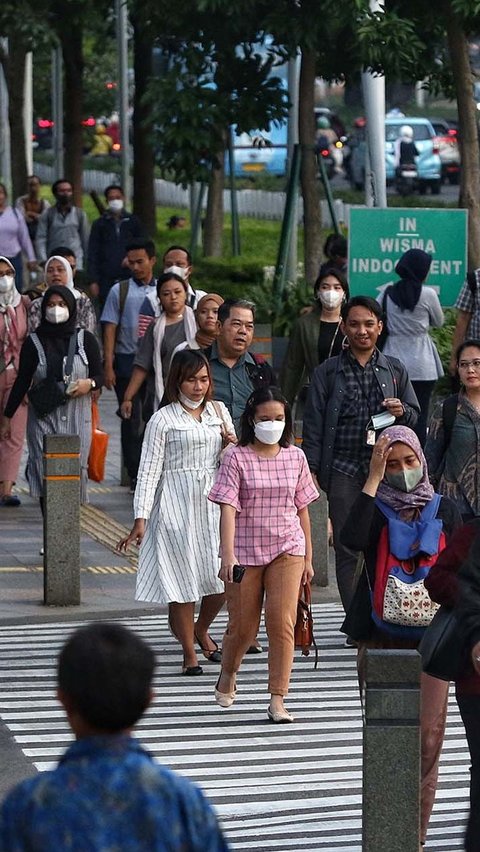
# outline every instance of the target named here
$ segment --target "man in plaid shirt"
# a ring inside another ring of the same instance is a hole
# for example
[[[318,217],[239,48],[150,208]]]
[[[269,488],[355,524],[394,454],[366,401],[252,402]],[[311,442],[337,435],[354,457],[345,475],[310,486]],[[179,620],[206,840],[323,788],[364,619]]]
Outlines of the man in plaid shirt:
[[[403,424],[413,427],[418,419],[419,404],[403,364],[395,358],[385,356],[375,347],[382,328],[382,309],[375,299],[364,296],[355,296],[342,309],[342,331],[346,336],[349,345],[340,355],[329,359],[316,368],[313,374],[305,409],[303,425],[303,447],[312,472],[317,478],[319,486],[326,492],[329,502],[329,513],[333,526],[337,582],[343,606],[347,610],[353,594],[353,579],[357,556],[341,544],[340,535],[344,520],[365,482],[368,472],[372,446],[379,434],[372,427],[371,418],[375,415],[388,412],[397,424]]]

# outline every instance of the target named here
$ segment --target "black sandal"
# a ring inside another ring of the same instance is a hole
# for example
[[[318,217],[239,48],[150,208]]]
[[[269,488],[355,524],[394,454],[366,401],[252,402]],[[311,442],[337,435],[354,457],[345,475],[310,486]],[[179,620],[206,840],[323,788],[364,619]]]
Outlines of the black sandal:
[[[205,658],[210,661],[216,663],[221,663],[222,659],[222,653],[218,645],[214,640],[209,637],[215,646],[215,650],[209,650],[202,645],[196,634],[194,634],[194,638],[201,650]]]

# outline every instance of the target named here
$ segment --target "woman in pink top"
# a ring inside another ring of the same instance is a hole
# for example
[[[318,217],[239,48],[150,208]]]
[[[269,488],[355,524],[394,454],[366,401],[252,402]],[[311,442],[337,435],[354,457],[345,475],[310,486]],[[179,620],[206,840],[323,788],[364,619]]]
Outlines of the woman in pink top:
[[[300,585],[313,577],[312,551],[308,505],[318,497],[304,454],[300,449],[292,445],[292,418],[288,403],[275,387],[257,389],[249,398],[241,420],[239,445],[225,451],[217,478],[208,498],[221,505],[221,569],[218,576],[225,582],[229,620],[222,647],[222,669],[215,691],[216,702],[223,707],[231,707],[235,698],[237,673],[245,653],[257,635],[264,596],[266,628],[269,640],[269,690],[271,697],[267,717],[274,722],[292,722],[294,717],[285,709],[284,698],[288,691],[294,652],[294,629]],[[241,582],[233,582],[235,565],[246,566]]]

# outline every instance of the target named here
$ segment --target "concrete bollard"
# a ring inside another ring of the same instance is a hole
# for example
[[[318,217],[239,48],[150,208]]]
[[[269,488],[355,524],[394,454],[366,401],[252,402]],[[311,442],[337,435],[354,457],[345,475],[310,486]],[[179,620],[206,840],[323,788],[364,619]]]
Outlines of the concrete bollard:
[[[54,606],[80,605],[80,440],[78,435],[50,435],[43,438],[44,470],[44,604]]]
[[[363,852],[419,852],[420,797],[420,657],[416,650],[373,650],[366,650],[363,692],[364,721],[363,744]]]

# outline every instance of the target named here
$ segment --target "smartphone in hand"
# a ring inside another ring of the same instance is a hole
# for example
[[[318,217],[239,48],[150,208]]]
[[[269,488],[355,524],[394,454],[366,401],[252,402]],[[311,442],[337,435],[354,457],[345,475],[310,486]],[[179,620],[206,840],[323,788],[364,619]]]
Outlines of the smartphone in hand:
[[[240,583],[244,575],[245,571],[245,567],[237,564],[233,566],[233,582],[236,583]]]

